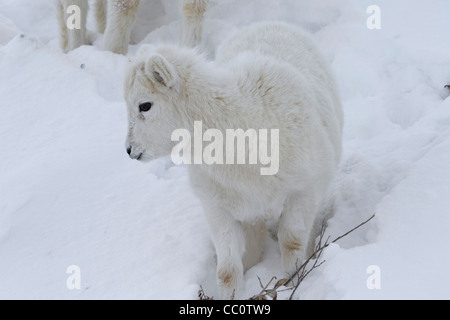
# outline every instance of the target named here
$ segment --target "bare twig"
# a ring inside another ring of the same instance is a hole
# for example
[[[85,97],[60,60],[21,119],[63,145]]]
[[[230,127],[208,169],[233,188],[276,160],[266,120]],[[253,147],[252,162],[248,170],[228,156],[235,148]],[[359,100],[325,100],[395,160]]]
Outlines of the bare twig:
[[[278,291],[279,287],[280,287],[286,283],[285,279],[282,279],[278,281],[277,282],[272,289],[268,289],[268,288],[273,281],[278,279],[275,277],[276,276],[272,277],[268,284],[264,287],[263,285],[260,278],[258,277],[259,282],[262,289],[260,293],[250,298],[249,300],[267,300],[267,296],[271,297],[274,300],[278,299],[277,298]]]
[[[371,217],[357,226],[343,235],[339,236],[339,237],[332,241],[332,243],[336,243],[336,242],[345,237],[351,233],[358,229],[372,220],[375,216],[375,214],[374,213]]]
[[[202,286],[200,286],[200,291],[199,289],[198,294],[199,300],[205,301],[206,300],[214,300],[214,297],[210,297],[206,295]]]

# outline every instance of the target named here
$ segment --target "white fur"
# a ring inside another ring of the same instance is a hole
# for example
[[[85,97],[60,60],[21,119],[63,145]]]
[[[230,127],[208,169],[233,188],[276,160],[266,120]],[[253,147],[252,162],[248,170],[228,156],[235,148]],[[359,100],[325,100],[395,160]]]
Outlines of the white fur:
[[[140,0],[96,0],[95,5],[97,27],[100,33],[105,33],[104,44],[105,49],[116,53],[123,54],[127,54],[131,31],[135,21],[137,12],[140,4]],[[82,45],[88,44],[86,34],[86,19],[88,11],[88,0],[57,0],[57,15],[60,28],[60,40],[61,46],[66,53]],[[203,21],[209,0],[183,0],[183,10],[184,14],[181,44],[191,47],[200,45],[201,41]],[[81,29],[77,30],[69,30],[66,25],[68,17],[67,10],[72,5],[77,5],[81,10]]]
[[[215,128],[223,132],[227,129],[280,129],[279,162],[279,172],[273,176],[260,176],[259,165],[190,165],[189,170],[192,187],[201,200],[217,254],[217,278],[222,298],[230,298],[240,286],[244,271],[259,262],[265,231],[265,222],[271,218],[279,221],[278,237],[284,268],[287,274],[292,274],[311,251],[312,227],[321,201],[337,167],[341,153],[343,117],[336,85],[328,66],[307,34],[295,27],[279,23],[263,23],[249,27],[223,43],[217,52],[216,62],[209,62],[194,50],[167,46],[152,49],[144,48],[130,68],[125,85],[125,95],[128,107],[129,131],[126,145],[131,158],[146,161],[169,155],[175,143],[170,140],[174,129],[183,128],[193,131],[193,121],[202,121],[204,129]],[[139,105],[151,101],[154,106],[147,112],[139,112]]]

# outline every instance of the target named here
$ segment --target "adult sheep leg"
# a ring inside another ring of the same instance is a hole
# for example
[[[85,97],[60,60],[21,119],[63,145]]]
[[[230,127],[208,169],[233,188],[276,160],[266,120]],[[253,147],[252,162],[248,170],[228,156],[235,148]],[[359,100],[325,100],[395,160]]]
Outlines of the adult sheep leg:
[[[107,15],[107,24],[104,41],[104,49],[119,54],[126,54],[128,51],[129,42],[130,42],[131,31],[135,21],[140,2],[140,0],[111,0],[108,2]]]
[[[61,47],[66,53],[83,45],[87,44],[86,29],[88,6],[88,0],[57,0],[57,16],[60,29],[60,43]]]
[[[181,44],[188,47],[195,47],[201,45],[202,37],[204,16],[208,8],[209,0],[184,0],[183,7],[183,20],[182,35]]]
[[[104,34],[106,29],[107,23],[107,9],[108,3],[107,5],[107,0],[96,0],[95,5],[95,13],[97,28],[98,32]]]

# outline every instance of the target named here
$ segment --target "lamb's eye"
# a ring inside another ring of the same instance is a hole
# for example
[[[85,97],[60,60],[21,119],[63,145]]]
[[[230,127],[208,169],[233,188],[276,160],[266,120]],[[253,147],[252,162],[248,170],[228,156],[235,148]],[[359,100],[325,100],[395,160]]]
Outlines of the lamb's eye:
[[[153,104],[154,103],[148,102],[146,103],[140,104],[139,107],[139,111],[142,112],[147,112],[152,108]]]

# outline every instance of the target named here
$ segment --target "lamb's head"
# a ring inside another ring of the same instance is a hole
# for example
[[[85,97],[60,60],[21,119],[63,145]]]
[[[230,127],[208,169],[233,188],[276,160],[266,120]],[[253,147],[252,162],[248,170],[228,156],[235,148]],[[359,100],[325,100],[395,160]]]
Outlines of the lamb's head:
[[[184,107],[180,97],[182,82],[176,66],[170,62],[162,55],[157,53],[145,54],[141,53],[139,58],[131,64],[125,83],[125,97],[127,105],[129,126],[126,144],[127,152],[132,159],[143,161],[148,161],[169,155],[173,146],[171,139],[172,132],[182,126],[179,109]]]

